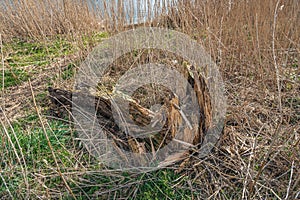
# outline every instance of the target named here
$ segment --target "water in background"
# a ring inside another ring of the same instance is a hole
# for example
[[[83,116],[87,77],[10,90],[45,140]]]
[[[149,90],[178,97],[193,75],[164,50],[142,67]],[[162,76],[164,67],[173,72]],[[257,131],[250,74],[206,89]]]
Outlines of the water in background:
[[[141,23],[152,20],[156,16],[167,13],[170,7],[176,7],[177,3],[182,0],[71,0],[76,1],[82,5],[87,2],[90,12],[92,12],[96,18],[102,19],[115,22],[113,23],[128,24],[134,24]],[[55,9],[63,11],[64,7],[64,0],[55,0],[51,1],[45,0],[35,0],[38,2],[34,5],[38,8],[40,4],[44,6],[48,4],[55,5]],[[10,7],[18,7],[18,4],[23,4],[21,0],[17,0],[15,1],[11,0],[5,1],[0,0],[0,6],[5,10],[8,2]],[[189,1],[195,1],[191,0]],[[48,7],[51,8],[51,6]]]
[[[106,19],[111,20],[117,22],[121,19],[126,19],[125,23],[121,22],[124,24],[133,24],[142,23],[148,21],[161,14],[168,12],[168,8],[175,6],[179,0],[89,0],[91,10],[96,13],[96,16],[102,19]]]

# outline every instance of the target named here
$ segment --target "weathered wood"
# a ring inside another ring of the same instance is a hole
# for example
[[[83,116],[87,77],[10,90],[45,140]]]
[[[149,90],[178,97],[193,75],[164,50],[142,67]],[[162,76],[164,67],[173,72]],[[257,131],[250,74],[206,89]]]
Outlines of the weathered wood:
[[[136,125],[140,126],[155,125],[149,123],[156,123],[159,121],[163,121],[162,118],[166,118],[162,127],[155,135],[143,138],[135,138],[121,130],[114,120],[112,111],[111,98],[100,96],[94,96],[90,94],[84,94],[76,93],[76,96],[81,96],[88,95],[94,99],[94,105],[99,124],[109,133],[106,137],[113,139],[118,148],[125,150],[130,150],[135,153],[143,154],[149,152],[154,153],[159,149],[165,146],[171,141],[175,140],[180,144],[185,144],[190,147],[199,148],[202,142],[206,132],[211,122],[211,106],[209,93],[204,80],[192,67],[192,72],[193,78],[189,77],[189,81],[193,86],[200,109],[200,122],[196,120],[188,123],[189,127],[184,129],[184,134],[179,139],[175,139],[178,128],[184,121],[186,122],[185,116],[181,112],[178,98],[173,96],[166,100],[165,104],[162,107],[166,113],[166,116],[159,115],[142,106],[133,100],[124,100],[128,101],[130,116]],[[75,94],[69,91],[48,87],[49,97],[54,108],[70,110],[72,106],[72,98]],[[177,153],[166,158],[165,163],[160,163],[160,165],[168,165],[186,158],[188,154],[189,150],[185,151],[187,152]],[[134,124],[126,124],[130,129]]]
[[[66,111],[70,111],[70,110],[72,106],[72,97],[73,95],[80,96],[86,96],[86,94],[82,94],[78,93],[74,94],[70,91],[55,88],[49,87],[48,90],[49,94],[49,98],[53,106],[59,108],[63,107]],[[137,122],[141,125],[145,125],[149,124],[151,120],[151,115],[153,118],[153,113],[152,111],[148,109],[143,107],[137,103],[133,101],[127,103],[129,103],[129,109],[132,114]],[[91,96],[91,98],[95,99],[94,104],[95,104],[95,108],[98,117],[103,117],[112,121],[113,117],[111,105],[111,102],[109,98],[98,96]]]

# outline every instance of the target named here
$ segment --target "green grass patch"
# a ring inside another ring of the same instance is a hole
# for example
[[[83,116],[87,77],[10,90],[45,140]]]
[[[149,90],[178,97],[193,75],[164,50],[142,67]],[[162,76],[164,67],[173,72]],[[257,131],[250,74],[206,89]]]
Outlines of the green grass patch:
[[[195,191],[191,191],[187,183],[188,177],[177,174],[172,170],[166,169],[140,174],[132,174],[127,172],[107,174],[101,171],[102,167],[101,163],[93,158],[91,158],[87,151],[78,158],[78,152],[82,151],[78,144],[74,139],[74,134],[71,127],[66,123],[55,120],[46,120],[44,124],[47,132],[44,132],[40,123],[37,115],[29,115],[12,124],[12,127],[7,126],[7,131],[12,143],[8,139],[7,134],[3,135],[0,151],[1,161],[1,175],[4,179],[0,179],[0,197],[7,198],[7,187],[15,199],[25,198],[26,188],[22,168],[26,168],[28,181],[32,189],[43,191],[47,188],[61,191],[63,199],[73,199],[66,193],[66,188],[63,181],[56,171],[57,168],[52,153],[53,152],[62,172],[76,172],[77,165],[79,174],[72,176],[71,180],[76,180],[76,184],[72,181],[67,181],[75,195],[81,199],[88,199],[97,196],[100,198],[110,196],[109,191],[114,191],[114,195],[121,198],[126,196],[130,199],[191,199],[193,194],[196,195]],[[45,187],[36,182],[36,174],[46,177],[41,180]],[[26,162],[19,163],[16,152],[22,161],[22,154]],[[93,171],[93,173],[82,173],[82,170]],[[2,133],[5,133],[4,127],[0,127]],[[48,142],[51,143],[52,149],[49,146]],[[46,133],[50,141],[47,140]],[[105,194],[96,195],[103,192]],[[44,98],[43,94],[40,98]],[[84,168],[79,166],[85,166]]]
[[[74,77],[74,76],[76,72],[76,67],[80,65],[80,63],[79,62],[76,62],[72,63],[68,64],[68,65],[63,72],[62,71],[61,78],[64,80],[68,80]]]
[[[88,199],[92,197],[98,199],[124,198],[142,200],[149,200],[172,199],[176,200],[187,199],[192,199],[192,196],[199,194],[195,191],[192,191],[187,183],[189,177],[176,174],[172,169],[159,169],[161,170],[140,174],[132,174],[127,172],[111,173],[104,173],[96,170],[92,173],[82,175],[80,185],[71,184],[72,189],[80,198],[78,199]],[[65,199],[72,199],[68,195]]]
[[[89,36],[82,36],[82,40],[85,47],[92,46],[92,47],[101,42],[104,38],[108,38],[109,36],[110,35],[106,32],[101,32],[99,33],[94,33],[93,35]]]
[[[0,150],[1,162],[2,175],[10,191],[16,192],[15,194],[17,198],[22,189],[25,189],[22,167],[25,169],[25,165],[28,173],[28,181],[35,177],[30,177],[35,173],[41,173],[49,171],[53,171],[56,167],[54,158],[52,154],[52,149],[62,170],[66,169],[69,167],[73,167],[75,162],[74,155],[71,153],[73,148],[72,140],[69,126],[59,121],[50,120],[45,124],[46,132],[44,132],[39,123],[38,117],[35,115],[31,115],[16,122],[12,124],[12,127],[7,126],[8,137],[6,133],[4,138],[3,136]],[[5,193],[7,188],[5,186],[3,180],[0,180],[0,199],[1,197],[1,193]],[[55,179],[50,178],[48,186],[55,185],[57,177],[52,177]],[[4,127],[0,127],[2,133],[4,133]],[[51,150],[47,142],[51,142]],[[18,157],[22,160],[20,164],[18,160]],[[23,162],[22,155],[24,156],[25,163]],[[8,136],[10,137],[12,143],[9,141]],[[37,183],[33,183],[32,188]],[[47,139],[46,134],[48,135],[49,141]]]
[[[71,43],[66,40],[60,39],[55,40],[47,42],[34,42],[14,41],[8,44],[5,44],[3,50],[5,56],[4,61],[6,67],[4,73],[4,86],[5,88],[18,85],[27,80],[35,74],[39,73],[38,67],[42,67],[47,65],[54,61],[56,57],[57,58],[65,55],[69,55],[75,52],[75,48],[73,47]],[[3,86],[3,77],[1,74],[0,81],[0,85],[2,89]]]
[[[189,188],[186,182],[189,178],[186,176],[181,176],[180,174],[176,174],[173,170],[165,169],[145,174],[139,177],[142,182],[138,188],[137,199],[157,200],[164,199],[192,199],[192,195],[193,191]]]
[[[58,58],[74,54],[79,51],[88,47],[93,47],[104,39],[108,37],[108,33],[102,32],[87,36],[82,36],[83,47],[80,47],[80,42],[77,41],[75,42],[62,36],[58,36],[54,39],[36,42],[15,40],[11,42],[4,45],[3,48],[5,68],[4,77],[4,86],[5,88],[18,85],[27,80],[33,75],[41,72],[41,67],[48,65],[55,61]],[[69,79],[74,73],[74,66],[68,66],[67,70],[63,75],[63,79]],[[1,76],[0,81],[0,87],[3,87],[3,76]]]
[[[10,69],[4,71],[4,85],[5,89],[7,87],[15,86],[19,84],[28,80],[30,76],[28,72],[26,70],[22,69],[19,69],[14,67]],[[0,78],[0,88],[3,88],[3,75],[1,75]]]
[[[8,52],[8,56],[5,60],[10,66],[14,66],[16,67],[34,65],[39,66],[43,66],[51,63],[54,58],[74,53],[74,48],[71,43],[66,40],[62,39],[57,39],[53,41],[31,42],[15,41],[4,46],[4,51]]]
[[[54,162],[48,142],[45,133],[47,135],[51,144],[53,150],[56,154],[62,165],[66,166],[72,163],[69,163],[69,159],[71,155],[67,150],[68,147],[70,147],[71,143],[70,127],[66,124],[62,122],[54,120],[49,120],[44,124],[46,131],[46,133],[43,130],[36,115],[30,115],[27,117],[22,119],[17,123],[12,124],[13,131],[15,132],[16,138],[12,135],[12,129],[8,129],[10,137],[11,137],[14,145],[16,146],[18,140],[22,150],[22,152],[26,157],[26,162],[28,166],[39,166],[41,163],[41,158],[49,164]],[[11,144],[6,140],[6,148],[9,149],[11,148]],[[21,152],[18,152],[20,156]]]

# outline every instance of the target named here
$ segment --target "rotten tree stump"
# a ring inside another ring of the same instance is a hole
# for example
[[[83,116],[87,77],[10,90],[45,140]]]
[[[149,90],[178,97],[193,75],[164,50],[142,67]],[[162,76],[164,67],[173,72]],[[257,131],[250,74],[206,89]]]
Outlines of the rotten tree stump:
[[[102,96],[94,96],[90,94],[84,94],[92,96],[95,99],[94,104],[97,117],[99,124],[109,132],[108,137],[113,140],[117,147],[124,150],[133,152],[142,155],[149,152],[155,154],[156,151],[165,146],[176,137],[178,127],[182,124],[185,119],[180,110],[180,106],[179,99],[173,95],[166,100],[162,107],[164,110],[164,116],[158,115],[149,109],[132,100],[129,102],[129,111],[132,119],[138,126],[146,126],[152,123],[157,123],[165,117],[165,122],[163,125],[161,130],[151,137],[137,138],[127,134],[116,124],[113,117],[112,106],[110,98]],[[169,156],[159,165],[164,166],[169,165],[189,157],[189,154],[196,151],[200,147],[207,130],[211,123],[212,113],[209,93],[204,80],[194,69],[193,74],[193,81],[188,81],[194,85],[192,85],[196,95],[200,110],[200,114],[201,118],[198,124],[191,123],[190,128],[186,128],[183,130],[184,134],[180,139],[179,143],[185,144],[190,147],[183,153],[174,153],[174,155]],[[70,91],[48,87],[48,91],[52,106],[52,110],[56,110],[57,117],[61,116],[60,112],[68,111],[69,113],[72,106],[72,97],[75,94]]]

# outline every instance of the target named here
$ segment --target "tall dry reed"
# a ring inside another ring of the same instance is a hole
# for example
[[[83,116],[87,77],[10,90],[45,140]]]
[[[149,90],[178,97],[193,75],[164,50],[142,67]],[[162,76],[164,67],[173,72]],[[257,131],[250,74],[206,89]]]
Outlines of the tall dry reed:
[[[45,1],[31,0],[22,1],[14,0],[4,0],[0,9],[0,29],[5,41],[12,38],[29,39],[35,39],[44,38],[58,34],[74,34],[76,33],[85,34],[95,30],[100,30],[101,26],[98,19],[94,17],[94,14],[86,1],[60,0],[43,0]]]

